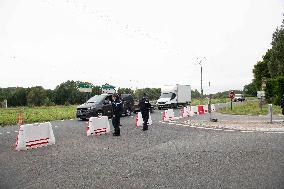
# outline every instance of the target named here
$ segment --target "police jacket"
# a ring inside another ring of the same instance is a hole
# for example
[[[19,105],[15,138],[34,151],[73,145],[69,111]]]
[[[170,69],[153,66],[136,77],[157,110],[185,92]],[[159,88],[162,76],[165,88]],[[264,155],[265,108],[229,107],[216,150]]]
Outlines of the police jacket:
[[[144,97],[140,100],[139,105],[139,107],[141,112],[149,111],[151,107],[151,105],[148,98]]]
[[[121,116],[122,110],[122,101],[119,99],[115,100],[117,101],[112,102],[113,113],[117,118],[117,116]]]
[[[282,99],[281,102],[281,108],[284,109],[284,99]]]

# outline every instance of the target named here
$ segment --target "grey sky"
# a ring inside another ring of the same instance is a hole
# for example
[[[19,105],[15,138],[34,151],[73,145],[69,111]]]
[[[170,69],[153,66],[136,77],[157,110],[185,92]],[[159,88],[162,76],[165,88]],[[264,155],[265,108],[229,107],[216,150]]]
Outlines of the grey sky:
[[[240,89],[251,81],[253,65],[261,58],[270,46],[272,35],[277,26],[281,26],[284,10],[284,0],[240,0],[236,1],[226,0],[175,1],[163,0],[145,0],[141,1],[129,0],[114,0],[102,1],[86,0],[82,1],[74,0],[17,0],[0,0],[0,87],[17,86],[29,87],[38,85],[53,89],[57,85],[66,80],[79,80],[92,82],[97,85],[101,85],[107,82],[119,87],[159,87],[166,84],[191,84],[193,88],[200,90],[200,67],[195,65],[197,57],[206,57],[204,64],[204,92],[209,93],[208,80],[212,83],[211,92],[233,89]]]

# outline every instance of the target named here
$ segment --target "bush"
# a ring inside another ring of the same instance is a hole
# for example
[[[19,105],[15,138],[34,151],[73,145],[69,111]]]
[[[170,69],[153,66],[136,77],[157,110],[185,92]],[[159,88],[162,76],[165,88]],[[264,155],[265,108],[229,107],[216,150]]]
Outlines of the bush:
[[[272,103],[276,105],[280,105],[281,99],[283,97],[284,93],[284,77],[282,76],[275,79],[269,79],[266,84],[265,95],[266,95],[265,97],[267,101],[267,102]]]

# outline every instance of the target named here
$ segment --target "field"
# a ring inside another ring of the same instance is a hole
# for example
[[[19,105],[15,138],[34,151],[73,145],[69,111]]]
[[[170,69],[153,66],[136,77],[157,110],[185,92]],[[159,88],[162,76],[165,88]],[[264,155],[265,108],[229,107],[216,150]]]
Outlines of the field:
[[[218,112],[227,114],[242,115],[267,115],[268,113],[268,106],[267,104],[262,107],[262,112],[259,106],[259,102],[257,101],[247,101],[237,106],[233,106],[233,110],[231,110],[230,106],[228,107],[223,108],[219,110],[218,111]],[[281,110],[280,106],[277,106],[273,105],[273,114],[276,115],[281,114],[282,111]]]
[[[23,120],[24,124],[29,123],[40,122],[56,120],[69,119],[75,118],[76,110],[76,106],[51,106],[49,107],[22,107],[16,108],[0,109],[0,126],[9,125],[16,125],[18,122],[18,113],[23,113]]]

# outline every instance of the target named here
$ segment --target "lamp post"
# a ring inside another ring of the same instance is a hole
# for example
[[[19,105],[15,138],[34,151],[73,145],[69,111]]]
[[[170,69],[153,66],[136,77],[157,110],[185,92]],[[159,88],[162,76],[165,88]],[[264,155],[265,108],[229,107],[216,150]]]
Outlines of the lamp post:
[[[206,59],[206,57],[201,58],[203,59],[197,58],[197,64],[199,64],[201,68],[201,99],[203,99],[203,89],[202,82],[203,76],[202,78],[203,74],[202,61]]]

